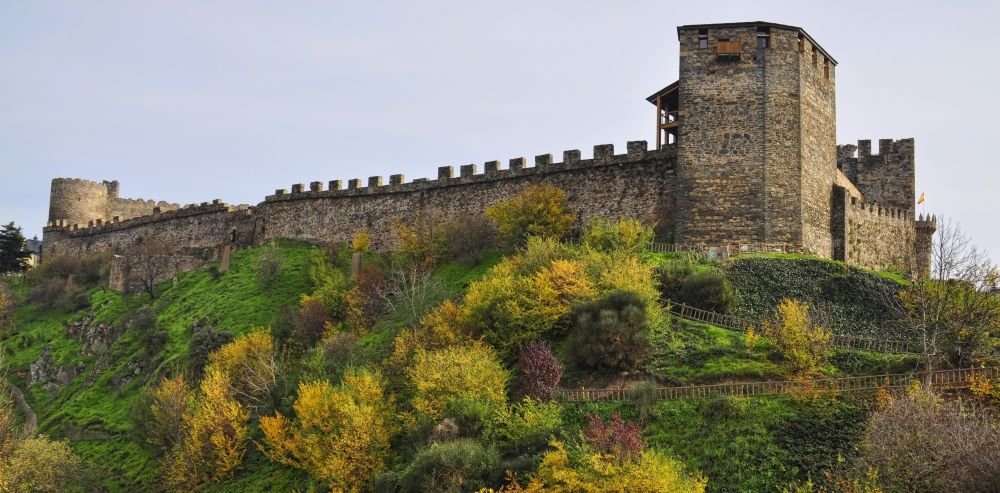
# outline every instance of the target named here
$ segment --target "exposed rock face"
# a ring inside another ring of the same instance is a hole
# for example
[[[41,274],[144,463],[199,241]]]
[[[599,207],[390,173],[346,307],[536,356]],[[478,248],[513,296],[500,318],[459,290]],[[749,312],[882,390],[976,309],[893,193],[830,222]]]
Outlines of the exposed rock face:
[[[102,353],[110,348],[111,344],[121,335],[121,330],[114,326],[102,323],[98,324],[92,324],[92,319],[88,318],[83,320],[70,323],[67,328],[69,336],[81,341],[83,346],[80,351],[82,356],[90,356]]]
[[[75,365],[66,365],[56,366],[53,361],[51,347],[47,345],[37,360],[29,365],[29,385],[39,384],[46,388],[54,388],[66,385],[72,381],[82,371],[84,366],[82,362],[79,362]]]

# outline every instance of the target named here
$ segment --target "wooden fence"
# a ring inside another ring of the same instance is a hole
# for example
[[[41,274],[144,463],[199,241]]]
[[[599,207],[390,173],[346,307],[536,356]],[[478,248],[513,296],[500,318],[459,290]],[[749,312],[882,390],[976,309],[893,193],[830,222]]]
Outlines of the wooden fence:
[[[806,381],[771,381],[740,383],[732,383],[671,387],[660,387],[653,389],[656,400],[698,399],[727,396],[744,397],[778,395],[810,390],[840,393],[904,388],[916,381],[922,381],[927,373],[911,373],[810,380]],[[935,371],[930,374],[932,386],[942,388],[967,387],[973,377],[986,378],[992,381],[1000,379],[1000,367],[953,369]],[[631,389],[617,388],[619,389],[586,389],[560,390],[560,399],[569,402],[611,401],[627,401],[634,400],[638,391]]]
[[[738,243],[708,246],[709,245],[661,243],[653,242],[648,249],[653,252],[670,253],[692,253],[701,256],[717,256],[723,258],[742,254],[763,253],[791,253],[801,251],[792,244],[782,243]]]
[[[699,322],[703,322],[737,332],[746,332],[748,328],[761,325],[760,323],[726,314],[717,313],[678,303],[668,302],[669,312],[680,318]],[[895,354],[918,354],[907,341],[870,338],[840,334],[833,334],[831,341],[831,346],[838,349],[859,350]]]

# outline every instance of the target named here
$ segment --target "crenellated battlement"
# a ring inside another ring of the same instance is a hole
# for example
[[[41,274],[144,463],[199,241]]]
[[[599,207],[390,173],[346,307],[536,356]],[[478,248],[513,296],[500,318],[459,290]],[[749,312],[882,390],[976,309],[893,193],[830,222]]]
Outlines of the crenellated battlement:
[[[912,208],[915,194],[915,158],[914,139],[879,139],[878,153],[872,153],[872,140],[859,140],[857,145],[837,145],[837,166],[864,196],[867,201],[874,201],[898,208]]]
[[[116,203],[131,205],[138,205],[150,207],[158,207],[163,210],[180,208],[182,206],[177,203],[171,203],[166,201],[160,200],[136,198],[119,198],[115,199]]]
[[[883,206],[876,202],[867,202],[859,200],[851,196],[846,205],[853,211],[879,217],[884,217],[894,219],[898,219],[913,222],[915,218],[913,209],[903,209]]]
[[[154,206],[152,214],[125,219],[115,216],[106,221],[101,219],[90,220],[85,224],[75,223],[61,219],[49,222],[42,231],[46,233],[56,232],[63,233],[70,237],[86,236],[127,229],[158,222],[198,216],[212,213],[246,211],[248,206],[238,206],[232,207],[218,199],[211,202],[204,202],[200,204],[190,204],[170,210],[163,211],[159,206]]]
[[[671,163],[677,158],[675,146],[667,146],[662,150],[650,151],[646,141],[629,141],[626,147],[627,153],[615,155],[613,144],[597,145],[593,146],[593,159],[581,159],[581,152],[575,149],[563,151],[561,162],[554,162],[552,154],[536,155],[531,166],[526,166],[527,160],[523,157],[509,159],[507,168],[502,168],[499,161],[486,161],[481,172],[476,164],[461,165],[457,176],[453,165],[439,166],[436,179],[420,178],[407,182],[402,174],[390,175],[387,183],[381,176],[370,176],[365,183],[360,179],[347,179],[347,188],[342,188],[342,180],[330,180],[325,191],[322,181],[312,181],[307,188],[303,183],[292,184],[289,189],[277,189],[274,194],[265,197],[265,202],[273,202],[314,198],[360,196],[375,194],[416,192],[442,187],[447,187],[553,173],[592,167],[624,165],[652,158],[664,159]]]

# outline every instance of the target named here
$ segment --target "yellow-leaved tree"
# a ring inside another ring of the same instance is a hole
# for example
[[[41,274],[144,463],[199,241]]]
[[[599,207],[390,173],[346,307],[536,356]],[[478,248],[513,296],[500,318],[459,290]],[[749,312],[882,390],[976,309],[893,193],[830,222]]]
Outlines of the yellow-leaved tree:
[[[392,435],[392,406],[386,400],[380,375],[362,370],[350,370],[345,373],[341,386],[335,387],[325,380],[301,383],[293,408],[295,412],[294,422],[277,412],[274,416],[261,418],[260,426],[264,436],[264,446],[259,447],[270,459],[306,471],[316,479],[326,482],[333,491],[362,492],[383,468]]]
[[[183,416],[183,431],[179,441],[166,456],[162,468],[162,474],[168,486],[175,491],[193,491],[206,484],[218,481],[231,475],[241,463],[244,455],[250,414],[233,395],[233,383],[229,375],[220,366],[210,365],[200,386],[200,394],[193,405]]]
[[[210,354],[208,366],[215,368],[226,376],[226,381],[230,387],[230,395],[241,403],[253,409],[258,409],[270,405],[271,393],[278,380],[280,370],[278,363],[273,339],[267,329],[257,329],[232,341]]]
[[[486,216],[496,224],[502,240],[510,246],[522,246],[530,236],[561,238],[571,231],[574,221],[574,216],[568,210],[565,190],[545,184],[530,186],[517,195],[486,208]]]
[[[191,390],[183,376],[163,379],[152,394],[152,401],[150,405],[152,424],[149,429],[147,440],[153,445],[163,451],[170,450],[177,442],[183,431],[184,415],[192,404]]]
[[[464,312],[458,304],[451,300],[446,300],[435,308],[422,318],[418,327],[401,331],[394,341],[394,347],[392,355],[388,359],[387,365],[393,372],[402,372],[409,366],[416,351],[421,350],[427,351],[445,348],[451,346],[471,343],[472,339],[469,334],[467,328],[468,323]]]
[[[407,374],[414,389],[413,408],[420,414],[432,420],[440,419],[449,402],[458,399],[476,400],[498,407],[506,403],[506,387],[509,376],[493,349],[481,343],[474,343],[469,345],[453,346],[431,351],[417,350],[412,365],[408,368]]]
[[[830,330],[816,323],[809,314],[809,307],[804,303],[791,299],[784,299],[778,307],[778,316],[775,322],[765,324],[765,334],[774,340],[776,348],[790,365],[792,372],[798,375],[808,375],[817,371],[825,362],[830,349],[830,345],[832,337]]]

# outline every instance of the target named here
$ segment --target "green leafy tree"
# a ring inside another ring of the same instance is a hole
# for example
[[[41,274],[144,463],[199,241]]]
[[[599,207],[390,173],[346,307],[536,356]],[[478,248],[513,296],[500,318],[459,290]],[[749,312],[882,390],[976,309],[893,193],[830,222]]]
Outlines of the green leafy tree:
[[[611,370],[630,370],[638,368],[650,354],[646,308],[643,300],[633,293],[624,291],[617,291],[596,302],[580,305],[574,311],[574,328],[569,341],[569,356],[578,367]]]
[[[30,252],[25,249],[25,238],[20,227],[16,226],[13,221],[0,227],[0,274],[22,272],[27,269]]]

